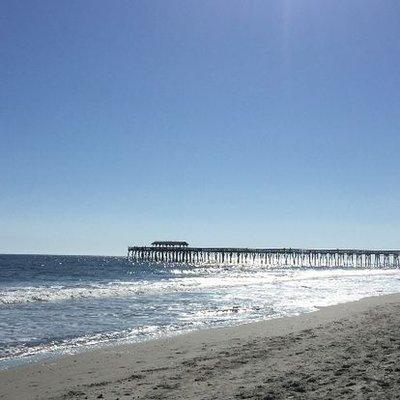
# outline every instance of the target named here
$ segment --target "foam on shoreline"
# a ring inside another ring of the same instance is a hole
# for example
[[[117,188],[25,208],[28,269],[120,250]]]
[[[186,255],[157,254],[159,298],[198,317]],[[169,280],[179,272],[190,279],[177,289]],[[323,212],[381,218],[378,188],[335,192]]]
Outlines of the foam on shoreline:
[[[37,399],[60,398],[94,398],[99,395],[111,399],[129,393],[137,398],[150,398],[150,393],[166,399],[179,395],[187,399],[208,398],[214,396],[223,399],[241,395],[256,399],[272,390],[271,398],[278,399],[307,392],[309,398],[323,398],[329,393],[337,398],[349,398],[342,392],[343,388],[368,398],[367,391],[372,387],[372,396],[387,395],[399,389],[391,378],[400,359],[400,334],[398,330],[400,319],[400,294],[367,298],[358,301],[325,307],[315,312],[295,317],[289,317],[232,327],[198,331],[170,338],[159,339],[133,345],[116,346],[77,355],[62,357],[52,362],[29,365],[0,372],[0,398]],[[384,372],[386,378],[379,377]]]

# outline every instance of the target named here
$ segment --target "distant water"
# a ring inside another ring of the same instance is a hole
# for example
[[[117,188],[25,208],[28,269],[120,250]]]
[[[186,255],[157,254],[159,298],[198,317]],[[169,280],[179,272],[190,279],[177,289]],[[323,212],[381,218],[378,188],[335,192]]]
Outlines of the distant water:
[[[320,269],[300,268],[270,269],[260,266],[206,266],[172,265],[152,263],[130,263],[125,258],[107,257],[16,255],[0,255],[0,369],[11,366],[109,344],[133,342],[197,329],[238,324],[313,311],[319,307],[375,295],[400,292],[400,270],[356,269]]]

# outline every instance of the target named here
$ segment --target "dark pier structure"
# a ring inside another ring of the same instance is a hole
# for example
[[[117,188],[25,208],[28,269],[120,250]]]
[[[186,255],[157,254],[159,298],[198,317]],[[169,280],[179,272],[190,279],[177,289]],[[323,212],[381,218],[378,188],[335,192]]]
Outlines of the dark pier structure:
[[[182,241],[155,241],[149,246],[136,246],[128,247],[128,259],[136,261],[170,262],[196,264],[255,264],[270,267],[296,266],[319,267],[345,267],[368,268],[400,268],[400,250],[371,250],[349,249],[323,249],[263,248],[229,248],[189,247],[189,243]]]

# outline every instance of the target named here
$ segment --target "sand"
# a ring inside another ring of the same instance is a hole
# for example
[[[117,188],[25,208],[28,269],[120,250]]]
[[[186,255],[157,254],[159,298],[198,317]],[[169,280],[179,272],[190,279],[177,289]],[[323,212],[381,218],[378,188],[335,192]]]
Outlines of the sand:
[[[199,331],[171,338],[151,341],[134,345],[116,346],[72,356],[64,356],[53,362],[40,363],[8,370],[0,371],[0,399],[120,399],[335,399],[400,399],[400,295],[389,295],[364,299],[360,301],[327,307],[315,312],[296,317],[278,319],[229,328]]]

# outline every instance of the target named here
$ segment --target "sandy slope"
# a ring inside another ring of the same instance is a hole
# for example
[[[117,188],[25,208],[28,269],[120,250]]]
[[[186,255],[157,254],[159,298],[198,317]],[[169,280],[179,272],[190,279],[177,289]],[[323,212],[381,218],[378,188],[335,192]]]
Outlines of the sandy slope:
[[[297,317],[274,320],[231,328],[200,331],[169,339],[157,340],[136,345],[115,347],[74,356],[63,357],[52,363],[44,363],[0,372],[0,399],[130,399],[354,399],[400,399],[400,295],[388,295],[325,308],[317,312]]]

